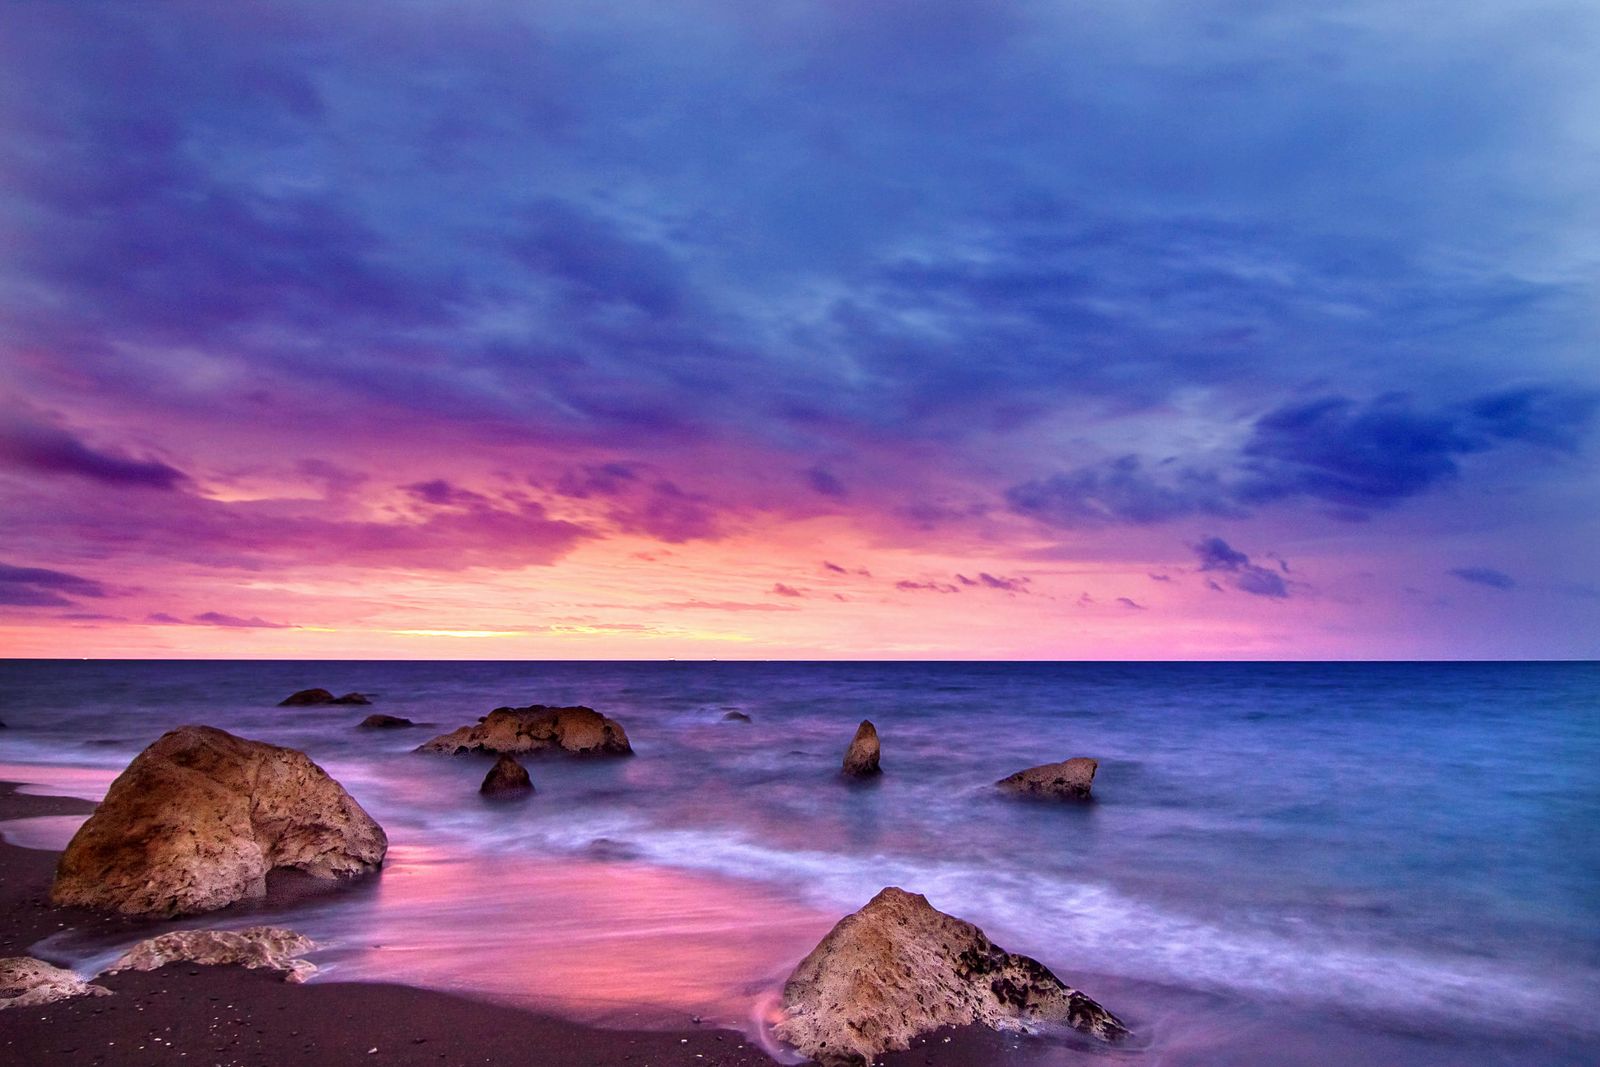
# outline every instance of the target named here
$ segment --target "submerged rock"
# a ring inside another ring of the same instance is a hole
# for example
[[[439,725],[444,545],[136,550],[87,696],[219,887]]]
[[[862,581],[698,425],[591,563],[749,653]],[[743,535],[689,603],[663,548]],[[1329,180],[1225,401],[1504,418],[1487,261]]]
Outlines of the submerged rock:
[[[328,704],[333,702],[335,696],[328,690],[317,687],[296,692],[280,701],[278,706],[302,706]]]
[[[81,996],[109,996],[112,992],[102,986],[89,983],[71,970],[59,968],[32,957],[0,958],[0,1009],[40,1006]]]
[[[843,772],[847,775],[855,777],[868,777],[881,773],[880,762],[880,742],[874,725],[868,720],[862,720],[844,756],[843,763]]]
[[[532,794],[535,790],[527,770],[511,755],[501,754],[482,782],[479,793],[492,798],[508,798]]]
[[[465,726],[424,743],[415,751],[454,754],[477,752],[522,754],[554,750],[583,755],[632,755],[631,745],[621,724],[587,707],[553,707],[535,705],[524,708],[503,707],[492,712],[475,725]]]
[[[60,859],[50,899],[56,904],[100,909],[131,915],[166,916],[215,910],[242,899],[265,896],[267,871],[290,867],[324,879],[359,875],[379,868],[388,847],[384,831],[336,781],[300,751],[244,739],[207,726],[184,726],[170,731],[144,750],[112,784],[104,800],[74,836]]]
[[[1091,798],[1091,789],[1098,765],[1096,759],[1076,757],[1061,762],[1037,766],[1013,774],[995,783],[999,788],[1018,795],[1065,799],[1086,800]]]
[[[722,717],[722,721],[731,722],[752,723],[752,717],[743,712],[734,710],[735,711],[729,711]]]
[[[282,700],[278,706],[352,705],[369,705],[372,700],[360,692],[352,692],[336,697],[329,690],[321,688],[314,688],[299,691]]]
[[[1064,1024],[1110,1043],[1128,1035],[1128,1029],[1104,1007],[1063,983],[1038,961],[997,948],[977,926],[936,910],[921,896],[890,886],[859,911],[842,919],[788,977],[781,999],[783,1016],[774,1029],[776,1036],[826,1067],[867,1064],[886,1051],[907,1049],[911,1039],[944,1027],[980,1024],[1003,1030],[1028,1030],[1039,1024]]]
[[[389,729],[414,727],[420,725],[407,718],[400,717],[384,714],[373,714],[368,716],[358,724],[358,728],[377,729]]]
[[[316,965],[296,957],[315,948],[312,940],[292,930],[265,925],[238,930],[187,930],[171,932],[140,942],[118,959],[106,973],[116,973],[127,970],[150,971],[179,961],[205,965],[237,965],[252,969],[266,969],[283,974],[285,982],[302,983],[317,971]]]

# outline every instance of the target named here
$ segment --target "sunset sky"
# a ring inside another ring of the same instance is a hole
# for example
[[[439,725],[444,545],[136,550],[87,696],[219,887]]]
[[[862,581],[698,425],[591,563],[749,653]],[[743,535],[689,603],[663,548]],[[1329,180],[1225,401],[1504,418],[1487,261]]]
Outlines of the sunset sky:
[[[558,658],[1594,658],[1600,651],[1600,13],[1594,3],[746,2],[33,3],[0,6],[0,654],[15,656]]]

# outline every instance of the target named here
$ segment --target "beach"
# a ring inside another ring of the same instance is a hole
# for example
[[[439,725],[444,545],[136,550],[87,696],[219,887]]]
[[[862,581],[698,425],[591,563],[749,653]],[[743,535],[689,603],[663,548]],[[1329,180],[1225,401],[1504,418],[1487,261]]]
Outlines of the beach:
[[[1113,1049],[1066,1037],[942,1031],[882,1063],[1069,1065],[1112,1060],[1162,1067],[1235,1063],[1324,1064],[1332,1047],[1360,1062],[1523,1064],[1586,1063],[1600,1044],[1580,1005],[1600,986],[1590,938],[1594,875],[1581,827],[1592,824],[1593,668],[1138,667],[1133,665],[11,664],[0,778],[28,784],[0,798],[2,950],[98,974],[132,943],[159,930],[283,925],[313,938],[318,972],[305,986],[231,968],[173,967],[103,979],[117,995],[0,1014],[0,1050],[33,1062],[169,1062],[178,1051],[205,1062],[273,1063],[295,1054],[336,1062],[758,1063],[792,1058],[769,1034],[777,995],[791,969],[840,919],[889,884],[927,895],[933,906],[980,924],[1005,949],[1034,956],[1125,1019],[1134,1036]],[[384,825],[390,846],[381,872],[338,885],[280,872],[265,899],[163,924],[134,924],[45,905],[57,852],[129,759],[165,729],[197,720],[310,753]],[[621,760],[527,759],[537,792],[508,806],[476,795],[489,758],[413,753],[419,743],[528,692],[555,703],[594,703],[627,724],[637,754]],[[992,784],[1036,753],[1099,756],[1094,803],[1064,806],[1006,799]],[[377,732],[356,727],[369,708],[277,708],[277,698],[322,678],[374,693],[374,706],[430,726]],[[871,716],[883,738],[883,775],[867,785],[840,780],[839,760],[860,718]]]

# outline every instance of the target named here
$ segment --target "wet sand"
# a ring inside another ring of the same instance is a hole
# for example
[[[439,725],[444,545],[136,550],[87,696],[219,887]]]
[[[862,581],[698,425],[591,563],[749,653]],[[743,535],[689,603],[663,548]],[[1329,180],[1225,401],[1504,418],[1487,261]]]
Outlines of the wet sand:
[[[770,1065],[775,1061],[740,1032],[689,1025],[678,1031],[600,1029],[489,1002],[395,984],[330,982],[291,986],[273,975],[231,967],[202,967],[180,964],[147,973],[130,972],[98,980],[116,995],[73,1000],[35,1008],[0,1011],[0,1062],[24,1064],[206,1064],[272,1067],[299,1059],[321,1064],[477,1065],[481,1064],[594,1065]],[[0,843],[0,955],[26,955],[33,944],[63,929],[147,928],[152,936],[161,924],[135,924],[49,905],[47,896],[58,853]],[[1061,1050],[983,1031],[933,1035],[910,1050],[880,1060],[887,1067],[1060,1063]],[[0,782],[0,820],[86,813],[95,805],[80,799],[17,794],[15,784]]]

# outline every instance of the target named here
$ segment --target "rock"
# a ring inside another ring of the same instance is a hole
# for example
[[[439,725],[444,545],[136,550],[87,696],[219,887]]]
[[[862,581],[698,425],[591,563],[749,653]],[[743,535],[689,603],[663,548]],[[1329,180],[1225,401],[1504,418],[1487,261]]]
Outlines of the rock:
[[[368,716],[358,724],[358,728],[379,729],[390,729],[414,727],[418,724],[406,718],[383,714],[373,714]]]
[[[290,929],[258,926],[239,930],[186,930],[170,932],[141,942],[122,955],[105,973],[116,973],[127,970],[150,971],[179,961],[205,965],[237,965],[252,969],[266,969],[284,974],[284,981],[301,983],[317,971],[316,965],[296,957],[317,947],[312,940]]]
[[[295,692],[281,701],[278,706],[302,706],[328,704],[334,701],[334,695],[328,690],[320,688],[313,688]]]
[[[1120,1020],[1087,996],[1067,986],[1038,961],[997,948],[978,927],[934,909],[923,896],[890,886],[859,911],[842,919],[790,975],[781,994],[782,1017],[774,1029],[776,1036],[826,1067],[867,1064],[886,1051],[908,1049],[910,1040],[943,1027],[982,1024],[996,1029],[1028,1031],[1040,1024],[1064,1024],[1111,1043],[1129,1034]]]
[[[329,690],[321,688],[313,688],[296,692],[280,702],[278,706],[349,705],[371,705],[371,699],[365,695],[358,692],[352,692],[336,697]]]
[[[479,793],[492,798],[507,798],[532,794],[535,790],[527,770],[511,755],[501,754],[482,782]]]
[[[748,714],[738,711],[728,711],[723,717],[722,721],[731,722],[752,723],[752,719]]]
[[[58,968],[32,957],[0,958],[0,1009],[39,1006],[81,996],[109,996],[111,991],[102,986],[88,983],[71,970]]]
[[[1065,799],[1087,800],[1091,798],[1091,786],[1097,770],[1097,760],[1078,756],[1061,762],[1033,767],[1013,774],[996,783],[999,788],[1018,795]]]
[[[112,784],[104,799],[74,836],[59,861],[51,898],[56,905],[88,907],[131,915],[166,916],[215,910],[242,899],[264,897],[268,871],[290,867],[323,879],[356,876],[380,868],[388,845],[384,832],[345,790],[302,752],[241,738],[207,726],[184,726],[170,731],[144,750]]]
[[[880,753],[880,742],[874,725],[868,720],[863,720],[858,728],[845,754],[843,761],[843,770],[846,775],[857,777],[868,777],[882,773],[879,765]]]
[[[623,726],[588,707],[552,707],[534,705],[526,708],[499,708],[482,718],[478,724],[463,727],[424,743],[415,751],[454,754],[477,752],[521,754],[555,750],[584,755],[632,755],[632,750]]]

